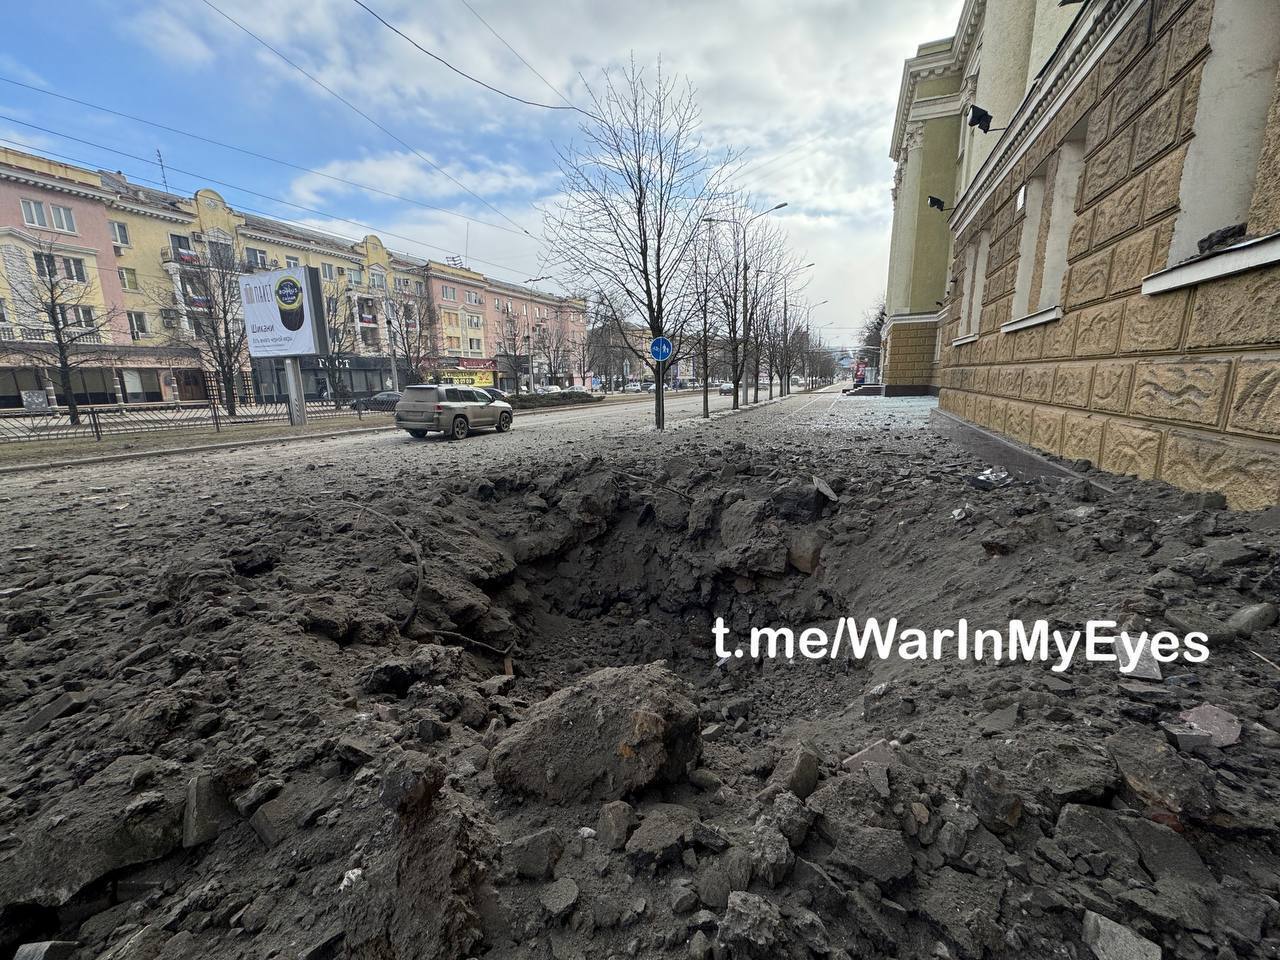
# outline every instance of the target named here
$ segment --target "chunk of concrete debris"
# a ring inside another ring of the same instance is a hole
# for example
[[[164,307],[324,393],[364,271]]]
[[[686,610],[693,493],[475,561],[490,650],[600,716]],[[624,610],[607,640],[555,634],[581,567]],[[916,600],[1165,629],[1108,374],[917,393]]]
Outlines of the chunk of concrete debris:
[[[221,832],[236,823],[235,814],[221,785],[209,774],[200,774],[189,779],[183,815],[183,847],[189,849],[215,839]]]
[[[999,770],[985,765],[979,765],[969,771],[964,793],[966,799],[983,825],[996,834],[1006,833],[1017,826],[1023,811],[1022,799],[1008,787],[1005,777]]]
[[[789,791],[802,800],[812,794],[818,783],[822,757],[810,744],[800,743],[788,750],[771,773],[769,786],[775,788],[772,792],[771,796],[784,791]]]
[[[36,712],[23,724],[23,732],[29,734],[39,732],[54,721],[77,713],[84,709],[92,698],[92,694],[86,691],[69,691],[62,694],[52,702]]]
[[[554,829],[546,828],[516,839],[507,846],[504,857],[512,864],[518,876],[530,879],[550,877],[564,850],[564,845],[560,836]]]
[[[537,794],[557,803],[591,798],[614,799],[652,784],[680,781],[702,752],[698,709],[688,695],[686,684],[658,662],[641,666],[602,669],[532,707],[495,748],[490,759],[495,782],[509,790]]]
[[[779,955],[779,949],[785,936],[782,917],[777,907],[763,897],[743,891],[734,891],[728,895],[726,912],[719,925],[719,939],[735,958],[758,958],[762,960],[771,960]]]
[[[1130,792],[1141,802],[1181,817],[1204,819],[1216,808],[1214,774],[1203,762],[1181,756],[1158,732],[1132,725],[1106,738],[1104,744],[1113,757]]]
[[[1233,745],[1239,741],[1241,732],[1241,722],[1232,714],[1216,706],[1207,703],[1181,713],[1178,719],[1208,734],[1211,746],[1222,748]]]
[[[1082,939],[1091,949],[1097,960],[1160,960],[1162,954],[1159,946],[1118,923],[1087,909],[1083,918]]]
[[[1280,616],[1280,608],[1275,604],[1266,602],[1245,606],[1229,617],[1226,623],[1227,627],[1236,633],[1246,638],[1275,624]]]
[[[1200,728],[1189,723],[1170,721],[1160,723],[1161,728],[1165,733],[1167,739],[1182,752],[1189,752],[1199,747],[1211,745],[1212,736]]]
[[[539,901],[551,918],[557,920],[566,916],[577,903],[579,896],[579,887],[573,879],[564,877],[544,887],[539,894]]]
[[[825,544],[825,539],[818,531],[806,530],[792,536],[788,545],[787,559],[791,566],[801,573],[812,574],[817,570]]]
[[[259,807],[250,819],[250,824],[267,847],[274,847],[297,830],[296,820],[299,809],[300,795],[296,793],[283,793]]]
[[[635,828],[639,821],[634,808],[625,801],[618,800],[608,802],[601,807],[596,826],[596,838],[606,850],[620,850],[624,848],[631,831]]]
[[[763,820],[753,828],[749,843],[749,848],[752,858],[752,871],[754,877],[769,887],[776,887],[785,880],[794,865],[795,857],[787,840],[776,825]]]
[[[858,826],[848,830],[842,839],[838,854],[839,861],[852,867],[860,873],[883,884],[906,877],[914,869],[910,849],[899,830],[869,826]]]
[[[80,946],[77,942],[61,941],[42,941],[44,942],[29,943],[19,946],[12,960],[69,960]]]
[[[866,763],[876,763],[888,766],[893,762],[893,753],[886,739],[880,739],[842,761],[841,767],[850,773],[857,773]]]
[[[701,901],[708,907],[715,910],[724,910],[733,891],[746,891],[752,879],[752,856],[745,847],[732,847],[714,860],[705,860],[700,864],[695,879],[695,888]]]
[[[812,480],[815,489],[825,498],[832,503],[837,503],[839,499],[830,485],[820,477],[813,475]]]
[[[637,866],[659,866],[679,860],[690,828],[699,821],[698,813],[690,808],[675,804],[656,804],[645,810],[643,820],[625,844],[627,854]]]
[[[979,721],[978,726],[979,732],[985,737],[994,736],[1010,732],[1017,724],[1019,713],[1019,706],[1017,702],[1002,708],[998,709],[990,713]]]
[[[402,812],[431,799],[438,793],[446,778],[444,766],[423,754],[409,751],[393,759],[384,773],[379,798],[383,805],[396,812]]]

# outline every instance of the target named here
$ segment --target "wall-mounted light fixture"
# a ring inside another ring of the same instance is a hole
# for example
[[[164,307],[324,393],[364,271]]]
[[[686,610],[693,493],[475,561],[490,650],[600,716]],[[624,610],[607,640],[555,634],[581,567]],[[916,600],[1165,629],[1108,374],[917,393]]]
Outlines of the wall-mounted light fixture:
[[[947,207],[944,200],[938,197],[931,195],[927,196],[927,203],[928,207],[936,210],[945,212],[949,209],[954,209],[954,207],[950,208]]]
[[[992,132],[991,124],[993,117],[989,112],[982,108],[976,105],[971,105],[969,109],[969,114],[967,120],[967,125],[971,127],[976,127],[984,133]],[[993,128],[997,131],[1005,130],[1008,127],[1001,127],[999,128]]]

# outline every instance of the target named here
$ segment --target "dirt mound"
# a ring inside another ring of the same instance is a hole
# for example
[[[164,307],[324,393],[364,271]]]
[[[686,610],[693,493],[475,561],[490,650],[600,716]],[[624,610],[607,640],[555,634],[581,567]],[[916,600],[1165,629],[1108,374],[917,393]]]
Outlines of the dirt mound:
[[[602,442],[555,464],[536,457],[483,477],[412,476],[354,491],[339,470],[269,472],[244,479],[290,498],[240,507],[209,492],[167,498],[136,529],[118,531],[108,513],[48,514],[48,549],[64,558],[55,575],[8,557],[0,668],[0,959],[26,942],[75,941],[74,959],[337,957],[966,957],[1258,957],[1280,955],[1280,817],[1274,777],[1280,748],[1279,516],[1234,514],[1163,488],[1123,480],[1107,498],[1086,483],[970,483],[986,467],[927,433],[870,429],[840,445],[744,419],[656,439],[657,459]],[[718,615],[738,639],[753,625],[827,626],[842,614],[930,627],[1043,619],[1064,630],[1104,617],[1131,629],[1205,629],[1211,658],[1125,677],[1111,664],[1075,664],[1064,674],[1024,661],[765,662],[711,655],[711,624]]]

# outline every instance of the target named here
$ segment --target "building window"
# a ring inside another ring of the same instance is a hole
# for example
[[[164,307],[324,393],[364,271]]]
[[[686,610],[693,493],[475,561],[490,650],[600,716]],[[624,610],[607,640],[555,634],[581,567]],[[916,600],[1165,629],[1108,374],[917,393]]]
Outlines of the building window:
[[[386,276],[384,272],[380,270],[370,270],[370,285],[372,289],[382,290],[386,290]]]
[[[91,327],[94,321],[93,307],[76,305],[78,306],[60,306],[59,309],[64,327],[68,326]]]
[[[250,265],[259,268],[264,268],[268,265],[267,252],[262,249],[246,247],[246,257]]]
[[[137,340],[148,334],[147,323],[145,313],[133,311],[128,311],[127,316],[131,339]]]
[[[959,338],[978,334],[980,326],[980,319],[985,290],[985,285],[989,254],[990,240],[990,232],[983,230],[976,244],[971,244],[966,255],[966,271],[959,332]]]
[[[1200,73],[1198,102],[1191,139],[1183,165],[1178,213],[1168,260],[1171,266],[1246,236],[1257,184],[1280,55],[1280,5],[1271,0],[1239,0],[1214,5],[1206,38],[1210,52]]]
[[[361,268],[357,267],[349,267],[347,271],[347,277],[349,283],[358,285],[363,283],[363,273]]]
[[[300,265],[300,261],[298,257],[294,256],[286,256],[285,261],[286,268],[295,268]]]
[[[421,280],[417,280],[415,283],[415,293],[420,296],[425,295],[425,283]]]
[[[476,292],[469,289],[466,293],[466,303],[473,305],[480,305],[482,302],[482,297]]]
[[[52,204],[50,206],[54,228],[63,232],[76,233],[76,226],[73,211],[69,207]]]
[[[21,205],[24,223],[29,226],[47,228],[48,222],[43,202],[21,199]]]
[[[478,329],[482,327],[483,321],[481,316],[472,314],[467,314],[468,325],[472,328]]]
[[[235,269],[234,248],[230,242],[210,240],[207,244],[211,263],[222,270]]]
[[[446,285],[442,285],[441,290],[442,299],[448,301],[457,301],[457,292],[455,287]]]
[[[86,282],[86,276],[84,262],[81,258],[75,258],[63,257],[63,268],[64,274],[67,279],[82,283]]]
[[[476,352],[481,352],[483,348],[482,340],[475,338],[469,338],[469,350]]]
[[[114,221],[110,221],[111,235],[115,244],[126,247],[131,245],[130,241],[130,237],[127,225],[121,222]]]
[[[1072,132],[1059,150],[1057,168],[1054,179],[1052,200],[1047,214],[1050,218],[1042,256],[1043,268],[1036,300],[1029,305],[1033,312],[1063,304],[1062,285],[1066,273],[1071,234],[1075,226],[1079,186],[1084,159],[1087,119]]]
[[[138,284],[136,270],[135,268],[120,267],[118,272],[122,288],[129,291],[137,291],[140,289]]]
[[[56,258],[49,254],[37,252],[34,255],[35,266],[37,275],[42,279],[49,279],[57,277]]]
[[[446,348],[454,350],[460,350],[461,338],[459,337],[451,336],[446,338]]]
[[[1038,292],[1032,291],[1037,251],[1042,222],[1042,212],[1046,179],[1042,173],[1029,179],[1019,192],[1018,199],[1025,213],[1021,230],[1019,253],[1012,306],[1012,318],[1019,319],[1031,313],[1031,305],[1038,301]]]
[[[335,278],[335,274],[334,265],[326,262],[322,262],[321,267],[321,274],[323,279],[327,281],[333,281]]]
[[[360,332],[363,346],[376,348],[378,345],[378,329],[375,327],[362,327]]]

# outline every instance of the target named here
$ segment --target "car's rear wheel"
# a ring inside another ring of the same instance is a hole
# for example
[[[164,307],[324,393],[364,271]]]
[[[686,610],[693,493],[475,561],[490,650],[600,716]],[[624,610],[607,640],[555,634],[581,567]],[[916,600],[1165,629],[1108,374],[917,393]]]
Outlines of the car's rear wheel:
[[[511,429],[512,423],[512,413],[504,411],[499,416],[496,426],[497,431],[501,433],[507,432]]]
[[[426,438],[428,431],[415,429],[407,431],[411,437],[419,439]]]
[[[451,433],[451,438],[457,440],[463,439],[469,434],[469,426],[465,417],[459,416],[454,418]]]

